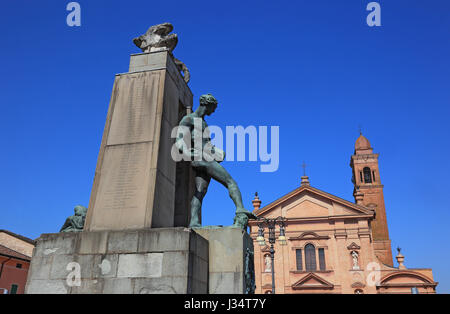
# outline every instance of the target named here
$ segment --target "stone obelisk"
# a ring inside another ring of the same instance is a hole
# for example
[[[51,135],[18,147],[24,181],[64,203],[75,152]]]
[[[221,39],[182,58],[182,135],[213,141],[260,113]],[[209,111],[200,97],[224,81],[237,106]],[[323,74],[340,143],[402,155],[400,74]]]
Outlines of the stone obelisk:
[[[189,204],[194,188],[189,188],[192,180],[189,164],[176,163],[171,156],[171,151],[174,141],[172,131],[188,108],[192,107],[192,93],[180,73],[169,50],[137,54],[131,56],[129,72],[116,75],[100,149],[85,227],[87,231],[170,227],[179,226],[188,226]]]

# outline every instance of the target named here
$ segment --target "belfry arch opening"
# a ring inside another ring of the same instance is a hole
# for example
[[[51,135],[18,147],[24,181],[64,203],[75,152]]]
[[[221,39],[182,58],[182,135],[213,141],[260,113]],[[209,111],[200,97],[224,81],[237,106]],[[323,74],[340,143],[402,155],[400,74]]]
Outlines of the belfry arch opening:
[[[364,183],[372,183],[372,173],[370,168],[369,167],[365,167],[363,170]]]

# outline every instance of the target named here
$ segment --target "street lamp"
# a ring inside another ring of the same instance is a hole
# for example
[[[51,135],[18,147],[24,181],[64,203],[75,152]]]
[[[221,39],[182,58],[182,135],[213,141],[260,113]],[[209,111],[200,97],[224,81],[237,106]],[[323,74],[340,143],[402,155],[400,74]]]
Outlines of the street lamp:
[[[280,216],[273,219],[261,217],[257,219],[259,228],[258,233],[256,240],[260,246],[266,246],[264,235],[264,226],[268,226],[269,235],[268,239],[270,244],[271,265],[272,281],[272,294],[275,294],[275,287],[274,264],[274,253],[275,255],[274,245],[276,241],[275,233],[275,229],[277,222],[280,229],[280,234],[278,240],[280,245],[286,245],[285,226],[286,218]]]

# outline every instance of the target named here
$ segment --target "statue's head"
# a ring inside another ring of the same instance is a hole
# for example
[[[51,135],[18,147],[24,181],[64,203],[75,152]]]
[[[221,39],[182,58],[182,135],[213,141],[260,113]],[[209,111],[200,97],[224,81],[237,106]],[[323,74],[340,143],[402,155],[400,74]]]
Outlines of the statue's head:
[[[87,208],[83,206],[79,205],[77,205],[76,207],[75,205],[74,211],[76,216],[86,216],[87,212]]]
[[[216,110],[218,102],[216,98],[211,94],[206,94],[201,96],[200,97],[200,106],[204,106],[207,108],[206,115],[210,115]]]

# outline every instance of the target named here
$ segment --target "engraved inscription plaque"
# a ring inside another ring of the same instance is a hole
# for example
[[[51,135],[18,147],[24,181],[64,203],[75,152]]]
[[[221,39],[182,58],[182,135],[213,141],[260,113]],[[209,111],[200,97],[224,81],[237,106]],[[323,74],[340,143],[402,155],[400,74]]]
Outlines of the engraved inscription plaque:
[[[152,142],[145,142],[135,144],[108,146],[105,153],[97,198],[94,206],[98,214],[94,218],[99,220],[94,222],[98,229],[102,229],[101,226],[110,227],[114,221],[124,224],[132,228],[138,228],[142,227],[145,220],[147,193],[148,193],[149,171],[145,171],[148,167],[150,160]]]
[[[153,140],[157,108],[158,92],[160,77],[160,72],[144,72],[142,73],[136,73],[120,77],[117,83],[117,87],[118,91],[107,142],[107,145],[113,145],[149,141]]]

